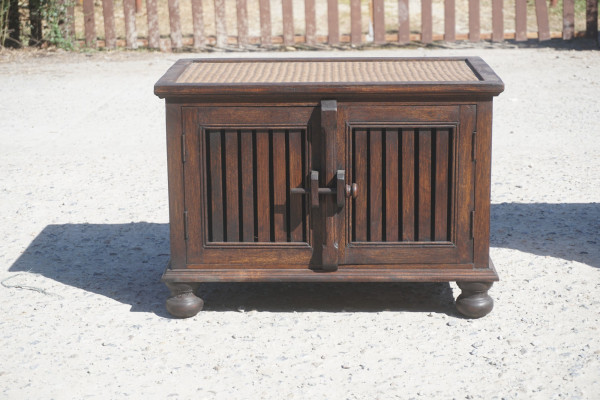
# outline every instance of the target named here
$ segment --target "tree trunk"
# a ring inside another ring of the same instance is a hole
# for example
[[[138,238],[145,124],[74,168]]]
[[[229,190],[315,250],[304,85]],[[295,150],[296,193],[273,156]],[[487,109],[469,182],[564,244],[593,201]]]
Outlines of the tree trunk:
[[[9,32],[4,44],[5,47],[17,48],[21,47],[20,34],[21,36],[20,17],[20,13],[19,9],[18,0],[10,0],[8,14],[8,28]]]

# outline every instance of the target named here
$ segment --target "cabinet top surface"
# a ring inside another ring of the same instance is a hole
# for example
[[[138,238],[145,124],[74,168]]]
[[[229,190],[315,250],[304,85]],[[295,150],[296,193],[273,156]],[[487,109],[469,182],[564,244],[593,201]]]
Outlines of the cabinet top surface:
[[[155,85],[155,94],[161,97],[185,97],[197,95],[243,95],[322,94],[407,94],[428,93],[451,94],[478,93],[497,96],[503,89],[503,82],[480,57],[464,58],[449,58],[346,58],[246,59],[183,59],[175,63]]]

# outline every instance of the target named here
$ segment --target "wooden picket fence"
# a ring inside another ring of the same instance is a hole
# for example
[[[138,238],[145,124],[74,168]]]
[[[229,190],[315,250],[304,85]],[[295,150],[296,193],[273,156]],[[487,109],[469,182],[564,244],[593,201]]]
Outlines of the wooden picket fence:
[[[270,0],[258,0],[259,10],[260,36],[249,35],[248,0],[236,0],[235,7],[226,7],[226,0],[204,0],[214,2],[214,14],[203,12],[203,0],[182,0],[191,2],[193,35],[183,35],[179,0],[168,0],[169,35],[161,37],[159,29],[159,0],[146,0],[147,37],[141,38],[136,32],[136,11],[142,8],[142,0],[123,0],[122,16],[125,27],[125,38],[117,38],[115,26],[115,8],[113,0],[102,0],[102,6],[104,38],[97,38],[94,14],[94,0],[83,0],[85,46],[113,48],[119,47],[136,48],[140,46],[168,51],[172,49],[193,48],[199,50],[210,48],[224,49],[247,48],[251,46],[268,47],[276,45],[292,46],[296,45],[317,46],[323,44],[334,46],[346,44],[356,46],[372,43],[381,45],[390,43],[405,44],[415,40],[425,44],[435,41],[447,41],[466,40],[474,42],[485,40],[500,42],[510,38],[519,41],[538,38],[539,42],[558,37],[567,40],[583,35],[594,38],[598,36],[598,0],[587,0],[586,21],[586,32],[575,32],[575,0],[563,0],[563,32],[550,32],[547,0],[535,0],[537,32],[527,32],[527,0],[515,0],[515,32],[506,32],[504,25],[504,0],[491,0],[491,32],[481,32],[480,0],[468,0],[468,34],[456,34],[456,0],[444,0],[444,35],[433,34],[432,0],[421,0],[421,10],[420,33],[411,32],[409,25],[409,0],[397,0],[397,30],[386,31],[386,14],[384,8],[384,0],[370,0],[370,13],[365,16],[361,9],[361,0],[350,0],[350,32],[340,32],[339,0],[327,0],[327,35],[317,35],[316,0],[304,0],[304,29],[297,29],[298,22],[294,19],[293,0],[281,0],[283,35],[273,35]],[[236,17],[237,29],[234,35],[227,31],[227,20]],[[207,35],[205,25],[209,18],[214,18],[214,34]],[[367,17],[373,30],[369,36],[363,29],[363,21]],[[68,28],[74,33],[75,23]],[[68,12],[74,16],[72,6]]]

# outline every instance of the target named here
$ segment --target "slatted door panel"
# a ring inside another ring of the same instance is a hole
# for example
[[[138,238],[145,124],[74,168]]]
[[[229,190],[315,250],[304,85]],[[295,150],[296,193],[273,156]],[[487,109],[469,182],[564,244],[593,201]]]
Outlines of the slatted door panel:
[[[292,108],[262,107],[263,113],[253,107],[241,107],[221,108],[201,107],[184,110],[186,160],[184,170],[188,240],[187,245],[188,264],[237,264],[281,268],[297,265],[308,265],[312,254],[310,215],[305,197],[290,195],[291,188],[305,188],[310,164],[311,109],[307,107]]]
[[[346,203],[344,260],[346,264],[432,264],[467,263],[472,261],[472,240],[468,240],[472,206],[472,168],[471,151],[475,114],[474,106],[439,107],[437,117],[432,107],[373,107],[365,112],[349,107],[343,112],[349,120],[346,129],[346,167],[350,180],[358,186],[357,196]]]
[[[452,174],[455,130],[454,126],[440,127],[424,127],[405,126],[401,127],[352,128],[352,175],[359,188],[363,188],[352,202],[352,221],[351,242],[434,242],[449,243],[451,239],[451,227],[454,193]]]

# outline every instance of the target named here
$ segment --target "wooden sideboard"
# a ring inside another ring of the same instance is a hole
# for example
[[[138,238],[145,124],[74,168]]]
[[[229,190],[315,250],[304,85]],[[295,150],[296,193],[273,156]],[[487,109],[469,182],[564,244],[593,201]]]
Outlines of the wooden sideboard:
[[[155,85],[155,94],[166,100],[171,259],[162,279],[172,292],[166,307],[174,317],[191,317],[201,310],[204,303],[196,294],[200,282],[375,282],[407,281],[414,282],[456,281],[462,292],[455,302],[458,310],[467,317],[480,317],[490,312],[494,304],[487,292],[498,276],[489,257],[491,137],[493,97],[504,91],[502,81],[481,58],[453,58],[201,59],[178,60]]]

